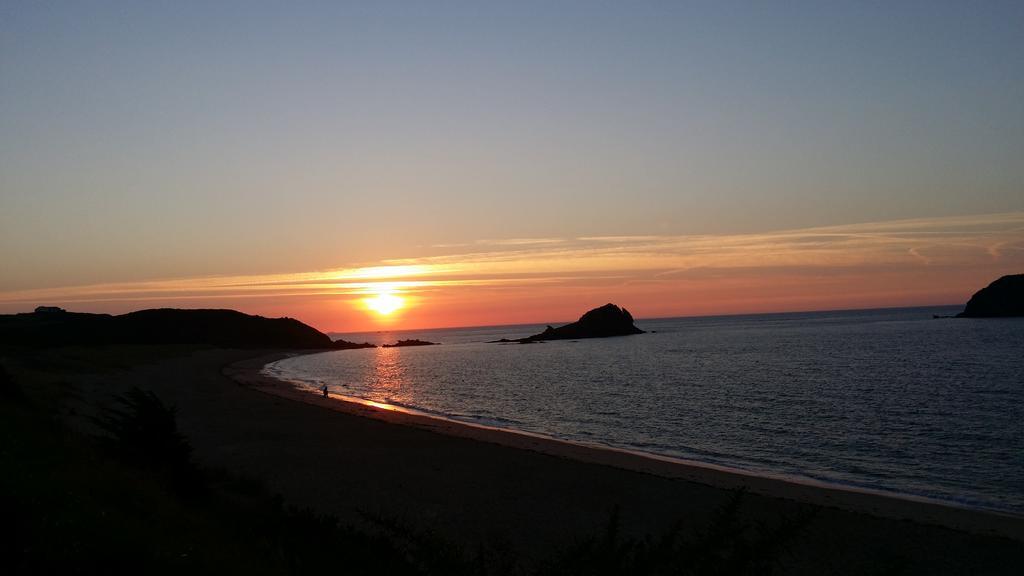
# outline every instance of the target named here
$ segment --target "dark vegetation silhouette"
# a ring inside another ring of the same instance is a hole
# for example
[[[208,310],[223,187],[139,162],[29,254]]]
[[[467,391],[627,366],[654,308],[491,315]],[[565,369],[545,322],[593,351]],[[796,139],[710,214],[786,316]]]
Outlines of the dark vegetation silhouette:
[[[35,313],[0,315],[0,345],[23,347],[86,346],[122,344],[141,345],[162,345],[179,344],[202,345],[224,348],[257,349],[342,349],[375,347],[369,343],[353,343],[342,340],[334,341],[325,334],[293,318],[266,318],[223,309],[150,309],[119,315],[76,313],[41,306]]]
[[[186,438],[177,430],[176,408],[166,406],[154,393],[135,387],[117,398],[114,405],[106,408],[100,416],[93,418],[93,422],[106,434],[101,440],[112,453],[131,465],[156,472],[168,481],[172,487],[186,494],[194,494],[203,488],[203,482],[200,472],[191,459],[192,447]]]
[[[984,288],[975,293],[966,304],[964,311],[957,315],[958,317],[975,318],[1002,317],[1017,317],[1024,316],[1024,274],[1004,276],[994,281]]]
[[[771,575],[783,568],[783,560],[793,543],[812,520],[814,511],[784,519],[772,526],[754,525],[743,520],[740,511],[745,492],[738,489],[705,526],[689,527],[680,521],[658,536],[635,537],[622,534],[618,509],[613,510],[603,534],[579,541],[555,553],[538,571],[539,575],[594,576],[627,574],[644,575]]]
[[[490,343],[531,343],[552,340],[569,340],[618,336],[640,334],[645,332],[635,326],[633,316],[624,308],[610,303],[586,312],[578,321],[556,328],[549,326],[541,333],[518,339],[501,339]]]
[[[8,401],[22,401],[24,398],[24,394],[20,386],[16,384],[4,365],[0,363],[0,399]]]

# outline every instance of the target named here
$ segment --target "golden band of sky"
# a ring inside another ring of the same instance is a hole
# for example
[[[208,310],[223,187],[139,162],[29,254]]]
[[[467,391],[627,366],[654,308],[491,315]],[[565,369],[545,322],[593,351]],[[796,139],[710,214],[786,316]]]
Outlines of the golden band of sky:
[[[349,304],[384,290],[399,293],[411,301],[407,313],[393,320],[405,328],[540,321],[571,319],[588,306],[614,300],[631,308],[638,317],[945,303],[955,303],[1001,274],[1024,272],[1024,212],[906,220],[735,235],[645,236],[485,240],[470,244],[443,246],[446,255],[392,260],[332,270],[298,273],[155,280],[0,292],[0,309],[20,312],[40,304],[61,305],[78,310],[121,311],[154,306],[197,307],[230,307],[256,313],[298,316],[324,329],[363,330],[380,323]]]

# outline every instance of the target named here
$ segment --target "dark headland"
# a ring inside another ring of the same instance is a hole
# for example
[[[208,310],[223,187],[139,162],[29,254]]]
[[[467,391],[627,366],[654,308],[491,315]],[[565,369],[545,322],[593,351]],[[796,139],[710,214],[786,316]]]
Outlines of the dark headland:
[[[971,318],[1014,317],[1024,316],[1024,274],[1003,276],[974,294],[967,303],[964,310],[957,317]]]
[[[135,345],[164,345],[187,344],[239,349],[342,349],[375,347],[369,343],[355,343],[342,340],[334,341],[327,335],[297,320],[290,318],[267,318],[224,309],[151,309],[116,315],[67,312],[61,308],[40,306],[35,312],[0,316],[0,345],[39,348],[66,346]]]
[[[552,340],[570,340],[631,335],[645,333],[636,327],[632,315],[624,308],[610,303],[586,312],[578,321],[556,328],[549,326],[541,333],[518,339],[501,339],[490,343],[531,343]]]

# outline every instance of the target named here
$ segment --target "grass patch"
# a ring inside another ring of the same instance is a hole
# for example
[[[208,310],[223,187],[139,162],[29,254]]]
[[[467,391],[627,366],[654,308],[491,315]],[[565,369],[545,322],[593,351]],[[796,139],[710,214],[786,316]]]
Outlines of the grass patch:
[[[100,375],[128,369],[141,365],[154,363],[170,358],[189,355],[198,351],[212,349],[208,346],[192,345],[110,345],[106,346],[67,346],[55,348],[6,348],[0,354],[18,358],[19,364],[30,370],[55,375],[66,373]]]
[[[618,575],[770,575],[779,571],[786,552],[812,518],[811,514],[785,518],[775,525],[756,525],[743,520],[740,511],[745,491],[736,491],[708,524],[688,527],[680,521],[660,535],[641,537],[626,536],[621,533],[618,509],[612,512],[603,533],[582,540],[555,553],[539,571],[541,575],[589,576]]]

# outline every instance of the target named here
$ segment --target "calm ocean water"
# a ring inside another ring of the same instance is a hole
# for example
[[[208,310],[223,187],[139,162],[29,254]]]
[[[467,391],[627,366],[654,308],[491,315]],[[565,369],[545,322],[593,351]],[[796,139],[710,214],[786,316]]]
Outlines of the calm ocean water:
[[[973,507],[1024,513],[1024,319],[932,319],[932,314],[954,314],[959,307],[948,307],[745,316],[638,320],[636,325],[653,333],[629,337],[519,345],[487,344],[483,341],[536,334],[544,325],[338,335],[348,340],[392,342],[400,338],[420,338],[444,344],[430,347],[351,350],[295,357],[267,365],[266,372],[314,388],[324,384],[339,394],[405,406],[459,420],[733,467],[745,470],[933,498]]]

